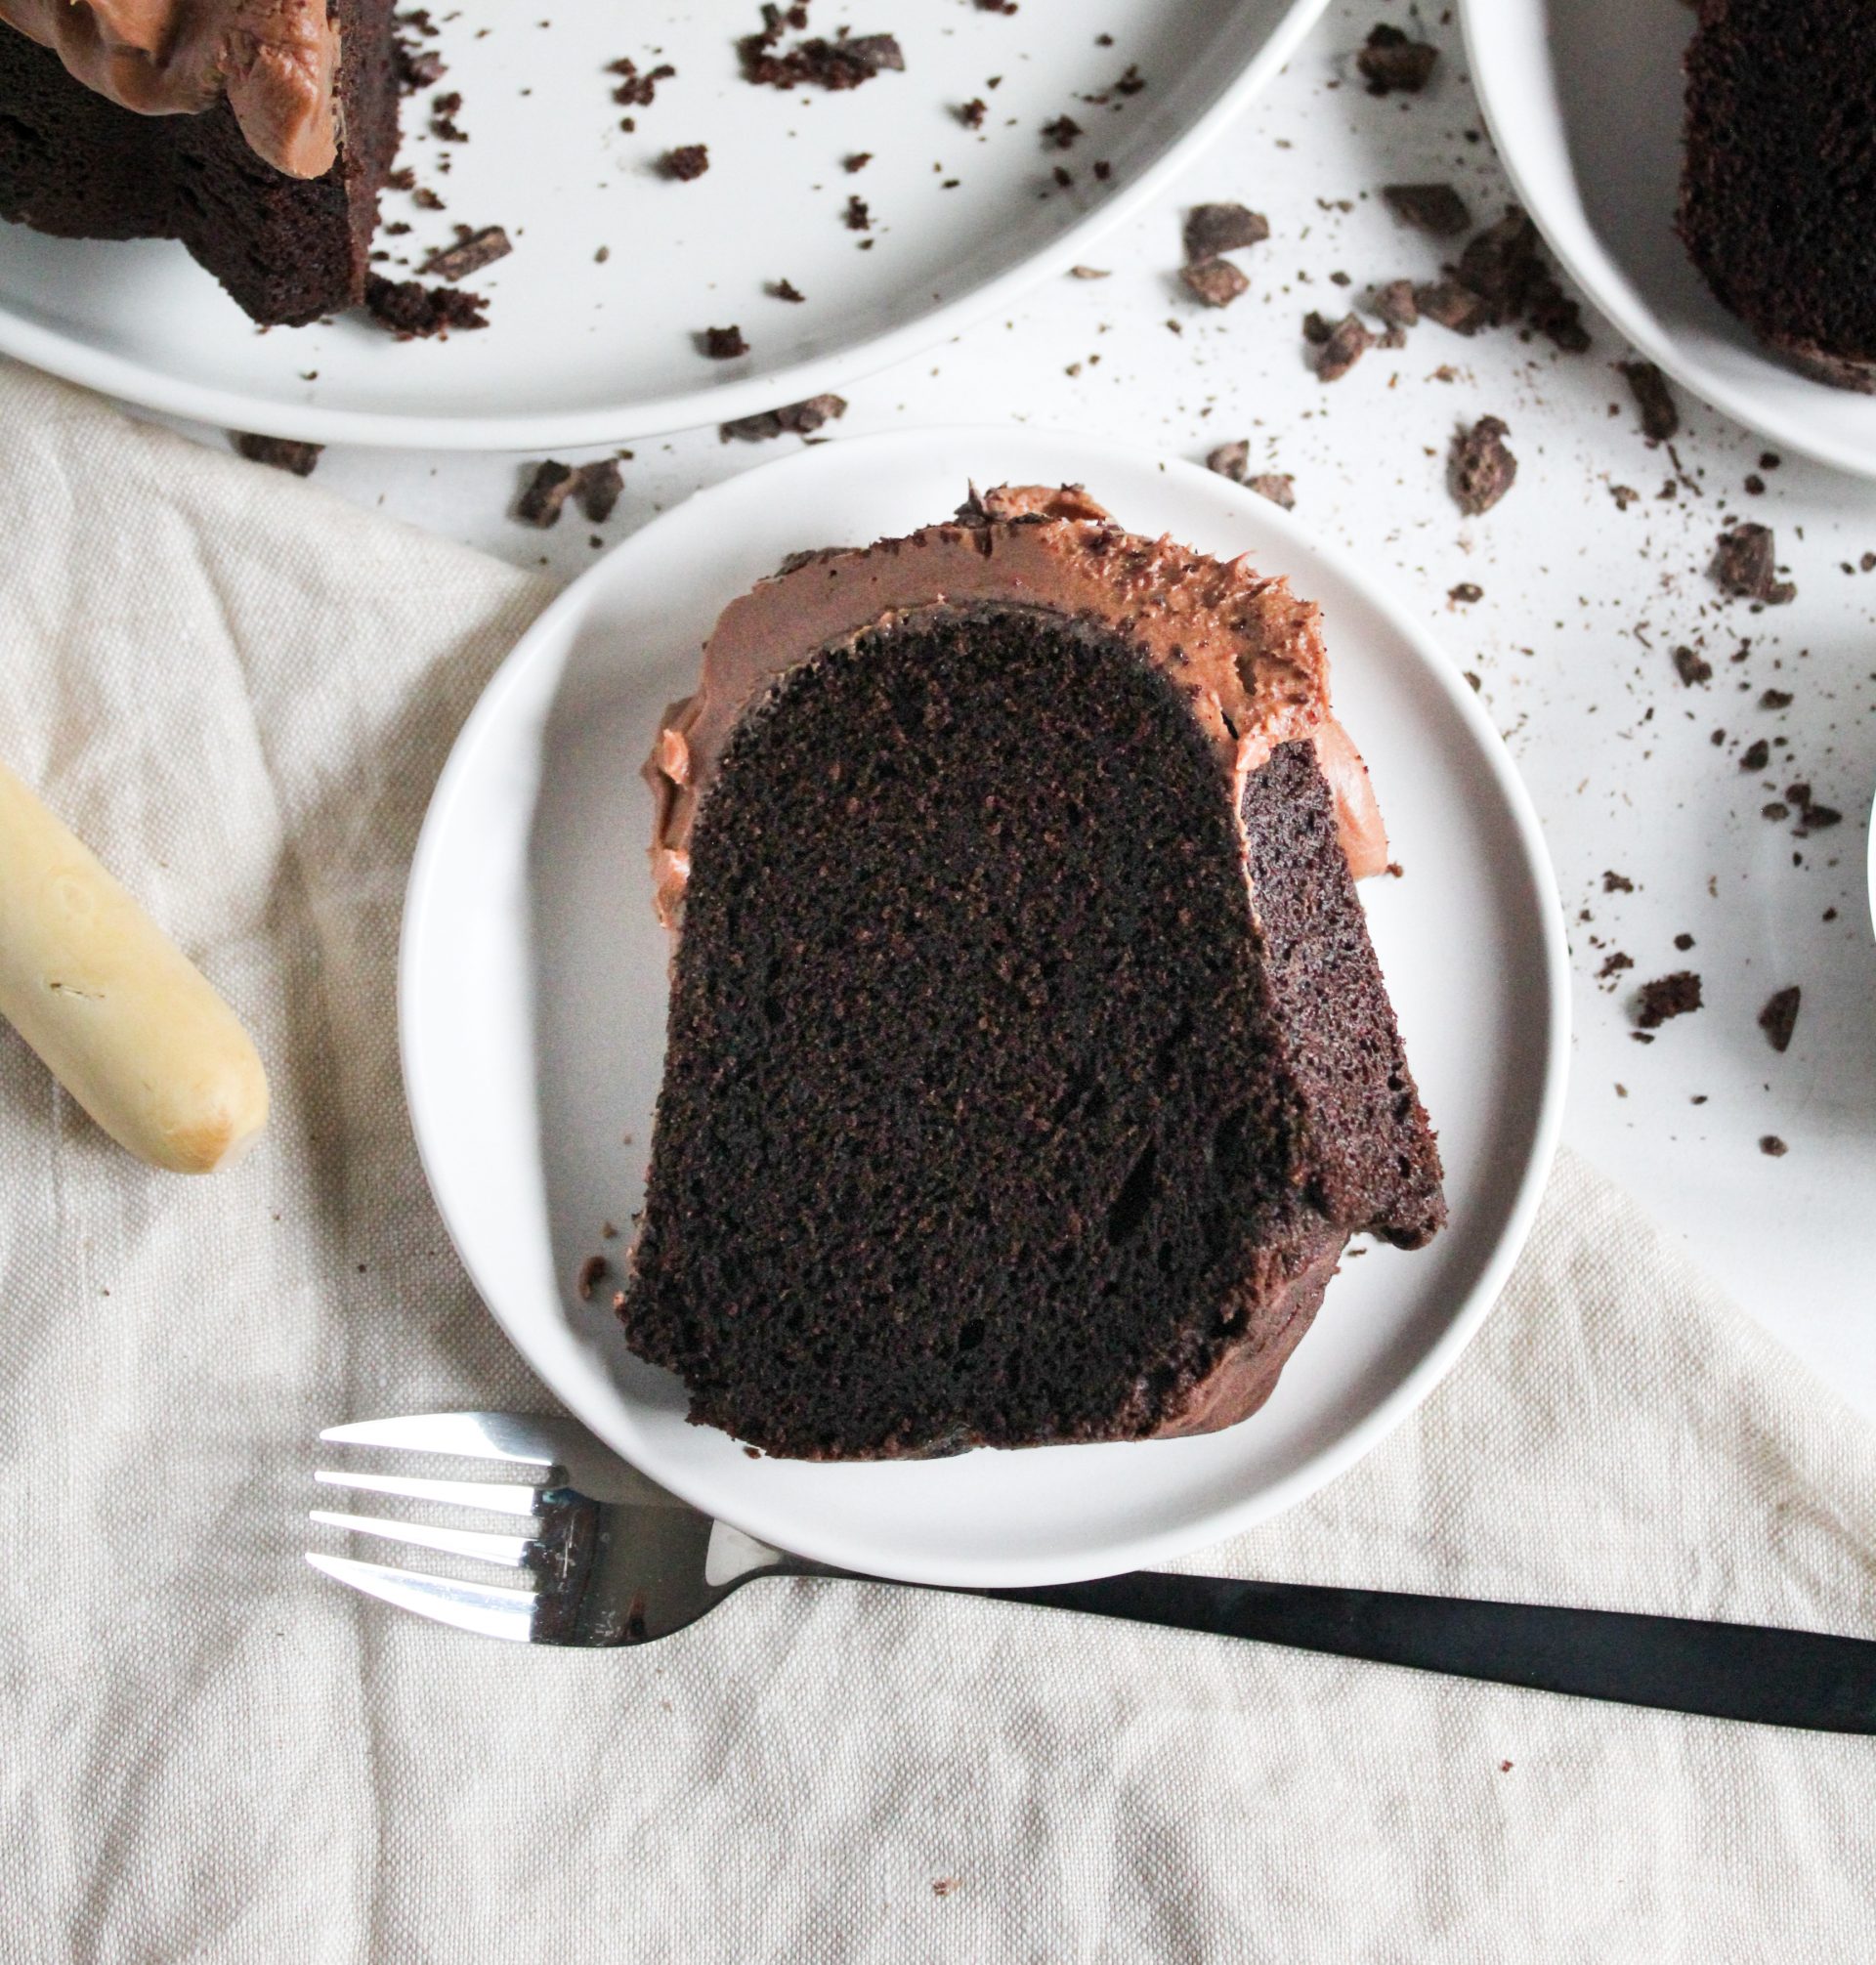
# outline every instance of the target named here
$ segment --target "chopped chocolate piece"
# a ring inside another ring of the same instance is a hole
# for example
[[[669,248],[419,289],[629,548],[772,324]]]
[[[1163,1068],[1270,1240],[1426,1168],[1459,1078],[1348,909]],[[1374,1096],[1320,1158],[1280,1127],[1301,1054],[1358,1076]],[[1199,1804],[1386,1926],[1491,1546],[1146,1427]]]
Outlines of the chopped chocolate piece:
[[[1414,41],[1399,28],[1384,23],[1373,27],[1363,48],[1356,53],[1355,64],[1372,96],[1385,96],[1393,91],[1417,94],[1428,85],[1438,58],[1438,50],[1431,44]]]
[[[1635,891],[1635,883],[1632,878],[1613,871],[1605,871],[1602,876],[1601,886],[1604,893],[1631,893]]]
[[[1762,709],[1777,711],[1789,707],[1795,699],[1790,693],[1769,687],[1762,694],[1759,705]]]
[[[869,204],[856,194],[850,194],[843,216],[844,223],[849,230],[857,232],[867,232],[871,230],[871,217]]]
[[[1449,278],[1414,288],[1414,297],[1419,313],[1457,333],[1470,337],[1494,320],[1492,307],[1481,295],[1456,280]]]
[[[1783,1157],[1789,1150],[1785,1141],[1776,1134],[1765,1134],[1759,1140],[1760,1151],[1769,1157]]]
[[[454,282],[508,255],[513,249],[503,227],[493,225],[477,231],[459,224],[456,228],[457,239],[453,246],[433,251],[419,269],[421,275]]]
[[[833,92],[856,88],[886,70],[903,71],[906,64],[898,41],[890,34],[852,35],[843,25],[832,39],[815,37],[801,41],[786,54],[774,53],[780,28],[746,36],[737,43],[745,79],[755,85],[785,89],[812,85]]]
[[[1085,132],[1069,115],[1064,114],[1044,125],[1041,134],[1045,148],[1068,150]]]
[[[1228,260],[1215,259],[1183,267],[1179,278],[1191,293],[1209,307],[1219,308],[1229,305],[1249,289],[1251,282],[1245,274]]]
[[[233,449],[242,457],[304,477],[311,475],[317,465],[323,449],[321,445],[250,433],[232,432]]]
[[[1392,328],[1407,328],[1418,324],[1420,314],[1412,281],[1402,278],[1375,289],[1372,302],[1375,313]]]
[[[1795,584],[1775,578],[1774,535],[1769,528],[1750,521],[1733,527],[1719,537],[1711,570],[1712,577],[1727,594],[1770,605],[1785,605],[1796,597]]]
[[[1487,303],[1493,324],[1514,318],[1522,309],[1541,267],[1536,230],[1528,215],[1517,205],[1508,206],[1503,217],[1473,236],[1462,253],[1457,272],[1458,280]]]
[[[1316,366],[1318,377],[1324,383],[1336,381],[1347,373],[1374,343],[1375,337],[1357,316],[1351,313],[1335,325],[1326,341],[1322,344]]]
[[[1435,236],[1454,236],[1466,231],[1471,223],[1471,214],[1463,198],[1451,186],[1441,183],[1408,185],[1390,185],[1383,188],[1383,195],[1397,217],[1408,226]]]
[[[572,492],[585,518],[592,524],[602,524],[611,516],[622,492],[622,473],[616,457],[589,462],[577,469]]]
[[[1290,474],[1268,473],[1246,479],[1247,488],[1284,509],[1295,509],[1294,477]]]
[[[574,491],[578,475],[576,468],[558,460],[548,459],[538,463],[517,501],[513,515],[521,522],[544,530],[555,526],[559,521],[563,507]]]
[[[1183,247],[1187,264],[1195,264],[1226,252],[1247,248],[1268,239],[1271,232],[1266,218],[1237,203],[1212,203],[1197,205],[1189,211],[1183,230]]]
[[[1762,738],[1754,742],[1740,755],[1739,768],[1747,773],[1759,772],[1766,769],[1769,761],[1770,752],[1768,741]]]
[[[1483,514],[1498,503],[1515,481],[1517,461],[1503,442],[1510,428],[1502,419],[1487,414],[1467,431],[1463,429],[1455,435],[1450,461],[1450,482],[1452,492],[1462,511],[1471,517]]]
[[[818,430],[827,422],[841,416],[847,406],[844,399],[832,394],[824,394],[789,406],[723,423],[719,427],[719,441],[761,441],[789,433],[808,435]]]
[[[1830,829],[1840,824],[1843,816],[1839,810],[1820,804],[1808,804],[1801,813],[1801,824],[1805,833]]]
[[[1671,653],[1678,675],[1684,684],[1690,686],[1709,682],[1713,674],[1712,664],[1688,646],[1678,644]]]
[[[1206,465],[1209,470],[1242,484],[1247,480],[1250,449],[1248,440],[1239,439],[1220,445],[1207,454]]]
[[[582,1302],[591,1301],[597,1282],[609,1272],[607,1259],[601,1255],[591,1255],[583,1261],[576,1275],[576,1291]]]
[[[1636,999],[1636,1021],[1642,1030],[1652,1030],[1671,1019],[1699,1009],[1702,1005],[1702,979],[1694,971],[1682,970],[1643,984]]]
[[[783,278],[768,284],[765,290],[769,295],[782,301],[798,304],[805,302],[806,296],[796,289],[790,280]]]
[[[1801,1005],[1802,991],[1800,986],[1794,985],[1778,991],[1768,1001],[1761,1012],[1758,1021],[1773,1049],[1782,1055],[1788,1048],[1794,1033]]]
[[[738,325],[731,325],[726,327],[707,326],[697,338],[700,351],[710,360],[731,360],[749,353],[749,346]]]
[[[1449,601],[1461,604],[1471,604],[1482,599],[1482,589],[1477,583],[1468,581],[1459,583],[1449,589]]]
[[[485,296],[451,287],[426,287],[414,278],[397,283],[375,274],[366,278],[364,304],[369,316],[402,338],[447,338],[450,330],[465,331],[488,327]]]
[[[1682,413],[1674,402],[1674,391],[1668,387],[1668,377],[1650,362],[1624,362],[1619,364],[1635,398],[1635,406],[1642,414],[1642,434],[1652,444],[1663,444],[1682,427]]]
[[[1327,343],[1334,331],[1333,325],[1318,311],[1312,310],[1304,318],[1301,330],[1305,341],[1314,346],[1320,347]]]
[[[709,166],[707,146],[700,143],[676,147],[663,153],[658,164],[659,173],[666,179],[681,182],[693,181],[704,174]]]

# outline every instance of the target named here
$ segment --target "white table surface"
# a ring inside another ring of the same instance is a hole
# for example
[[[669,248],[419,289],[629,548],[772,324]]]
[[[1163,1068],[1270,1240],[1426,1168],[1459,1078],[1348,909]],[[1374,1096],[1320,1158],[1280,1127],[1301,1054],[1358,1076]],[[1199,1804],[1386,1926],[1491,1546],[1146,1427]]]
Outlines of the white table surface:
[[[1788,456],[1747,494],[1766,443],[1684,396],[1675,456],[1644,443],[1616,363],[1631,352],[1591,311],[1592,352],[1569,358],[1503,329],[1466,341],[1428,323],[1328,387],[1306,366],[1299,323],[1311,307],[1337,319],[1372,279],[1433,274],[1440,244],[1397,227],[1378,194],[1384,183],[1445,180],[1460,186],[1482,221],[1509,196],[1471,91],[1456,23],[1430,28],[1445,53],[1424,97],[1376,99],[1347,79],[1349,56],[1377,18],[1406,17],[1386,0],[1339,0],[1283,77],[1148,214],[1104,240],[1092,258],[1111,278],[1056,280],[959,340],[850,387],[838,436],[916,424],[1009,419],[1090,430],[1196,459],[1226,439],[1251,438],[1254,469],[1294,473],[1299,516],[1350,547],[1433,624],[1457,666],[1472,672],[1531,789],[1550,838],[1574,949],[1576,1033],[1566,1138],[1684,1237],[1735,1298],[1861,1409],[1876,1418],[1876,1261],[1862,1242],[1876,1198],[1876,970],[1864,871],[1876,754],[1876,573],[1845,572],[1876,547],[1876,486]],[[595,532],[573,511],[544,534],[509,517],[525,459],[331,449],[318,471],[326,489],[566,579],[592,562]],[[692,491],[797,444],[720,445],[714,429],[635,444],[608,544]],[[1238,199],[1269,216],[1272,239],[1242,258],[1254,289],[1228,311],[1201,310],[1175,284],[1182,209],[1208,199]],[[1717,533],[1738,516],[1771,524],[1798,600],[1761,613],[1723,599],[1705,573]],[[1486,517],[1463,519],[1443,486],[1453,425],[1488,412],[1505,417],[1520,469],[1513,491]],[[1633,984],[1686,965],[1703,976],[1706,1007],[1634,1042]],[[1760,815],[1774,790],[1801,777],[1845,822],[1805,841]],[[1767,997],[1791,982],[1804,990],[1795,1043],[1779,1057],[1756,1024]],[[1669,651],[1701,636],[1716,671],[1707,688],[1680,683]],[[1769,774],[1742,773],[1737,752],[1760,735],[1777,746]],[[1596,978],[1612,951],[1634,958],[1618,988]],[[1755,706],[1768,687],[1796,697],[1782,713]],[[1447,597],[1468,580],[1484,591],[1470,607]],[[1605,871],[1631,878],[1635,891],[1604,892]],[[1782,1159],[1761,1152],[1767,1133],[1788,1143]],[[1642,494],[1620,511],[1611,485]]]

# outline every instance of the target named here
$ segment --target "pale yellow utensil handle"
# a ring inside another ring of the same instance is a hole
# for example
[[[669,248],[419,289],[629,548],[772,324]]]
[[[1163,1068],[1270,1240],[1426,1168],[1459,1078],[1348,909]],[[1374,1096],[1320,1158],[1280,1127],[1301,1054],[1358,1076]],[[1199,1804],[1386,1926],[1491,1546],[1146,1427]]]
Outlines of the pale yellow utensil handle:
[[[0,765],[0,1010],[98,1124],[128,1150],[158,1167],[191,1174],[217,1171],[238,1158],[265,1126],[270,1099],[257,1050],[230,1007],[100,862],[4,765]]]

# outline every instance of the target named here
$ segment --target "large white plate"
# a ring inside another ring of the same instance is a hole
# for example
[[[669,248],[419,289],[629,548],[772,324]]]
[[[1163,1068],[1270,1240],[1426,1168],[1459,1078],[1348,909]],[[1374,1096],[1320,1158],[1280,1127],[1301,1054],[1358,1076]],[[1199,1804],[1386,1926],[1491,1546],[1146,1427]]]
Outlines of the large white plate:
[[[1524,1238],[1555,1144],[1566,1072],[1567,970],[1555,883],[1526,795],[1475,698],[1428,635],[1348,563],[1273,506],[1197,467],[1064,434],[969,429],[897,433],[815,448],[704,492],[647,527],[588,572],[528,633],[469,720],[439,785],[415,858],[405,924],[400,1010],[405,1080],[419,1146],[439,1204],[479,1290],[532,1364],[584,1421],[639,1468],[698,1506],[789,1549],[858,1569],[949,1584],[1014,1584],[1119,1571],[1200,1545],[1298,1501],[1373,1445],[1435,1385],[1488,1310]],[[646,853],[651,796],[636,775],[664,705],[693,686],[700,646],[721,607],[794,550],[900,533],[946,514],[975,483],[1083,481],[1131,529],[1172,534],[1216,555],[1248,551],[1323,605],[1340,709],[1367,753],[1406,877],[1368,883],[1369,918],[1447,1166],[1452,1225],[1424,1253],[1376,1249],[1347,1263],[1267,1407],[1244,1426],[1198,1440],[991,1452],[913,1464],[821,1466],[749,1458],[727,1434],[688,1425],[679,1384],[626,1352],[603,1287],[581,1304],[571,1281],[612,1222],[626,1225],[638,1204],[662,1056],[666,947],[653,915]]]
[[[1767,352],[1744,325],[1712,297],[1674,231],[1682,157],[1683,58],[1695,16],[1676,0],[1463,0],[1463,24],[1474,85],[1495,142],[1521,199],[1561,263],[1629,341],[1695,394],[1785,447],[1853,472],[1876,476],[1876,399],[1812,381]]]
[[[321,442],[456,449],[578,447],[692,427],[801,400],[938,342],[1038,279],[1085,257],[1095,235],[1141,206],[1285,63],[1327,0],[1115,0],[1098,13],[1033,0],[1008,18],[950,0],[910,8],[815,5],[814,31],[892,29],[904,47],[907,68],[843,94],[758,90],[739,78],[733,40],[758,24],[757,3],[556,8],[553,20],[477,0],[446,16],[440,44],[470,142],[440,146],[428,133],[428,95],[405,103],[405,160],[448,202],[441,215],[387,192],[382,215],[417,231],[378,241],[416,262],[458,222],[507,227],[516,251],[465,283],[490,297],[490,328],[438,343],[399,343],[359,318],[262,334],[177,245],[60,240],[0,225],[0,350],[110,394],[204,421]],[[605,64],[620,57],[676,67],[650,107],[621,110]],[[709,173],[690,184],[661,182],[654,164],[671,146],[707,143]],[[740,325],[752,353],[730,363],[705,361],[692,341],[704,326]],[[1041,126],[1068,112],[1087,132],[1068,152],[1044,148]],[[841,219],[849,193],[871,205],[870,247]],[[1092,106],[1134,62],[1147,81],[1141,92]],[[981,132],[965,130],[954,109],[975,98],[990,108]],[[763,284],[786,278],[808,297],[797,306],[765,296]],[[850,176],[841,159],[863,150],[873,161]]]

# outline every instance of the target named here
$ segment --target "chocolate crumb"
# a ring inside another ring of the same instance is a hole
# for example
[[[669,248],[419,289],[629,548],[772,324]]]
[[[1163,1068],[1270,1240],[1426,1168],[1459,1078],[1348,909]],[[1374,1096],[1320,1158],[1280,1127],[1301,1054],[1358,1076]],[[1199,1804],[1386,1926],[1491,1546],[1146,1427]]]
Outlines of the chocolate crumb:
[[[303,477],[311,476],[324,449],[321,445],[250,433],[232,432],[233,448],[241,457]]]
[[[1742,772],[1755,773],[1765,770],[1769,763],[1770,754],[1769,742],[1762,738],[1753,742],[1741,754],[1738,761],[1739,768]]]
[[[1634,967],[1633,958],[1624,952],[1616,951],[1606,957],[1598,971],[1597,980],[1607,980],[1622,972]]]
[[[503,227],[493,226],[476,230],[458,224],[454,245],[433,251],[419,269],[420,275],[454,282],[508,255],[513,248]]]
[[[544,530],[558,524],[563,507],[574,491],[576,475],[576,468],[558,460],[548,459],[538,463],[517,501],[514,516],[522,522]]]
[[[1792,705],[1794,698],[1789,692],[1768,687],[1762,694],[1758,705],[1761,709],[1775,711],[1783,710]]]
[[[1455,279],[1448,278],[1415,288],[1415,300],[1420,314],[1457,333],[1470,337],[1492,320],[1492,309],[1483,297]]]
[[[700,352],[712,360],[731,360],[749,353],[749,346],[737,324],[724,327],[708,326],[696,337]]]
[[[1375,289],[1372,302],[1375,313],[1391,328],[1408,328],[1418,324],[1420,316],[1413,283],[1410,279],[1401,278],[1386,283]]]
[[[1606,895],[1618,892],[1631,893],[1635,892],[1635,883],[1632,878],[1613,871],[1605,871],[1601,879],[1601,889]]]
[[[668,180],[688,182],[698,179],[709,169],[707,145],[699,143],[676,147],[664,152],[657,166],[660,174]]]
[[[1761,1136],[1759,1141],[1760,1151],[1769,1157],[1776,1158],[1785,1156],[1789,1149],[1785,1141],[1777,1135],[1769,1133]]]
[[[1448,590],[1448,601],[1459,604],[1472,604],[1482,599],[1482,589],[1476,582],[1460,582]]]
[[[1688,646],[1677,645],[1672,652],[1672,659],[1681,681],[1689,687],[1710,682],[1713,672],[1712,664]]]
[[[843,415],[847,406],[845,400],[834,394],[823,394],[791,405],[726,422],[719,426],[719,442],[767,440],[788,433],[809,435]]]
[[[1774,536],[1770,529],[1759,523],[1740,523],[1719,536],[1711,569],[1712,577],[1726,594],[1770,605],[1786,605],[1796,597],[1795,584],[1775,578]]]
[[[1429,43],[1413,41],[1403,30],[1386,23],[1374,25],[1364,46],[1356,53],[1355,64],[1373,96],[1385,96],[1394,91],[1417,94],[1427,87],[1438,60],[1438,50]]]
[[[805,10],[790,10],[800,18],[784,17],[777,8],[764,9],[764,30],[744,37],[737,43],[744,78],[751,84],[787,90],[799,86],[816,86],[833,92],[855,89],[885,71],[903,71],[906,64],[898,41],[890,34],[852,35],[847,27],[840,27],[832,39],[816,36],[801,41],[785,54],[777,53],[783,24],[799,25],[805,19]]]
[[[576,1290],[581,1302],[590,1302],[597,1284],[608,1271],[607,1258],[596,1254],[585,1259],[576,1275]]]
[[[412,191],[412,200],[419,208],[435,211],[441,211],[448,208],[440,195],[428,187],[419,187]]]
[[[933,1880],[931,1887],[934,1895],[943,1898],[958,1889],[960,1879],[955,1878],[942,1878]],[[1013,5],[1008,11],[1014,12]]]
[[[1351,313],[1335,325],[1322,345],[1316,367],[1318,378],[1325,383],[1335,382],[1346,374],[1374,343],[1375,337],[1357,316]]]
[[[1246,479],[1247,488],[1262,497],[1286,510],[1294,509],[1295,501],[1294,478],[1291,474],[1267,473]]]
[[[956,107],[954,112],[961,124],[968,129],[975,130],[981,128],[987,116],[987,106],[981,98],[974,98]]]
[[[1329,340],[1333,332],[1333,325],[1318,312],[1312,309],[1304,318],[1301,327],[1303,337],[1310,345],[1320,347]]]
[[[1071,277],[1083,280],[1104,279],[1111,277],[1110,271],[1087,265],[1078,264],[1070,268]]]
[[[622,473],[618,459],[608,458],[587,463],[576,470],[574,495],[584,517],[592,524],[602,524],[613,514],[622,491]]]
[[[1042,126],[1041,134],[1045,148],[1067,151],[1086,131],[1070,116],[1063,114]]]
[[[1702,1005],[1702,987],[1700,975],[1689,970],[1682,970],[1643,984],[1637,997],[1636,1021],[1642,1030],[1653,1030],[1673,1018],[1698,1010]]]
[[[843,215],[843,221],[848,230],[862,233],[870,231],[872,223],[869,204],[856,194],[850,194]]]
[[[856,173],[865,168],[871,161],[874,153],[870,151],[851,152],[843,158],[843,169],[850,174]]]
[[[1644,437],[1650,444],[1658,444],[1674,438],[1680,427],[1679,410],[1666,378],[1655,364],[1640,360],[1617,364],[1629,385],[1638,408]]]
[[[1689,933],[1682,932],[1676,934],[1673,938],[1673,944],[1677,950],[1684,953],[1691,950],[1695,945],[1695,938]]]
[[[414,278],[397,283],[377,275],[368,275],[365,282],[364,305],[371,318],[402,338],[446,338],[451,330],[465,331],[488,327],[485,296],[451,287],[426,287]]]
[[[1517,468],[1516,459],[1504,443],[1510,427],[1499,417],[1488,415],[1479,419],[1470,430],[1463,429],[1454,437],[1448,480],[1454,496],[1463,513],[1477,517],[1495,506],[1514,483]]]
[[[1179,276],[1182,282],[1193,295],[1208,307],[1220,308],[1229,305],[1248,291],[1251,283],[1246,275],[1230,261],[1214,259],[1183,267]]]
[[[769,283],[764,290],[771,296],[785,302],[799,304],[805,302],[806,296],[797,289],[787,278]]]
[[[1383,196],[1399,219],[1408,226],[1435,236],[1454,236],[1466,231],[1471,224],[1471,213],[1463,198],[1453,187],[1444,183],[1388,185],[1383,188]]]
[[[1779,799],[1767,802],[1761,807],[1761,816],[1771,823],[1782,823],[1791,816],[1791,807]]]
[[[654,102],[658,83],[675,76],[677,70],[668,64],[661,64],[644,73],[640,72],[635,62],[629,58],[622,58],[607,65],[607,71],[621,78],[619,84],[613,92],[614,103],[629,107],[648,107]]]
[[[1205,461],[1208,469],[1240,484],[1244,483],[1248,475],[1250,449],[1248,440],[1239,439],[1220,445],[1208,453]]]
[[[1800,986],[1794,985],[1778,991],[1768,1001],[1761,1012],[1758,1021],[1774,1051],[1783,1054],[1788,1048],[1794,1033],[1801,1005],[1802,991]]]
[[[1188,266],[1226,252],[1243,249],[1266,241],[1271,234],[1267,219],[1240,204],[1215,202],[1197,205],[1188,212],[1181,238]]]

